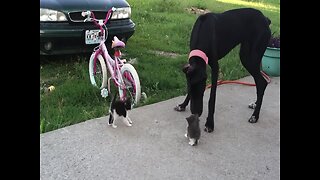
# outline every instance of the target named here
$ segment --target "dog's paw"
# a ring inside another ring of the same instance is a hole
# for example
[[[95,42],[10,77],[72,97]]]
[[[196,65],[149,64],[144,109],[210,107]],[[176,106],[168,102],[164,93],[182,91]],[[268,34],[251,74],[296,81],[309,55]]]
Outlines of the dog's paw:
[[[174,110],[180,112],[185,111],[185,107],[181,107],[180,105],[176,105],[178,106],[174,107]]]
[[[117,128],[117,126],[113,124],[112,125],[113,128]]]
[[[187,138],[188,138],[188,136],[186,132],[184,136]]]
[[[131,127],[133,125],[131,124],[127,124],[128,127]]]
[[[248,107],[248,108],[253,109],[255,109],[256,105],[256,104],[257,103],[253,102],[249,104]]]
[[[204,131],[209,133],[213,132],[213,128],[205,127]]]
[[[250,123],[255,123],[259,120],[254,116],[251,116],[249,120],[247,121]]]

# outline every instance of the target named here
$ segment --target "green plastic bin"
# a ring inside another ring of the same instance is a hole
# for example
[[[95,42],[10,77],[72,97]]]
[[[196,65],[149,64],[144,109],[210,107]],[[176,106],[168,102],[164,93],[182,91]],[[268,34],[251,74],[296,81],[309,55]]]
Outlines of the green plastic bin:
[[[275,77],[280,76],[280,48],[273,48],[267,47],[267,48],[263,56],[262,61],[262,70],[269,75]]]

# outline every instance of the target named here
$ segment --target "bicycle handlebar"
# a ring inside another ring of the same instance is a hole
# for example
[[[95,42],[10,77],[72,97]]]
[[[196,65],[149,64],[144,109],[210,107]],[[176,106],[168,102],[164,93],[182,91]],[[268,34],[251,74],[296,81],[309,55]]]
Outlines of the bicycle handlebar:
[[[112,7],[112,8],[108,10],[105,20],[103,21],[96,19],[94,13],[90,11],[84,11],[80,14],[84,17],[87,16],[87,17],[84,21],[84,22],[88,20],[93,20],[94,24],[98,27],[100,28],[101,32],[103,32],[103,30],[102,26],[106,25],[106,24],[110,18],[112,13],[112,12],[116,11],[116,8]],[[91,17],[92,15],[92,19]]]
[[[84,17],[90,15],[92,13],[89,11],[84,11],[80,14]]]

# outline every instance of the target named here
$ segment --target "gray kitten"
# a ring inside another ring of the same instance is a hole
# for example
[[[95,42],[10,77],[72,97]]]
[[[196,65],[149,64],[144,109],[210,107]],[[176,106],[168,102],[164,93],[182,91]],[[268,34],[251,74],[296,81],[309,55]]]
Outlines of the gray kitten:
[[[197,144],[199,140],[201,135],[201,131],[199,125],[199,116],[196,114],[192,114],[191,116],[186,118],[187,122],[187,131],[185,135],[185,137],[189,138],[189,144],[193,146],[197,145]]]

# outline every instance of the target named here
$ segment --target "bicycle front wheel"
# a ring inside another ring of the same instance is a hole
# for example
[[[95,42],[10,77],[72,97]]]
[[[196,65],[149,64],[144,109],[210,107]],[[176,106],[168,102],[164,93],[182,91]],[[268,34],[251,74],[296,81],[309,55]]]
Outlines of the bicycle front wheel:
[[[121,74],[123,79],[126,86],[126,91],[125,93],[127,97],[131,98],[132,102],[134,102],[134,104],[138,104],[140,100],[141,94],[141,90],[139,77],[134,67],[130,64],[124,64],[121,69]]]
[[[100,53],[97,57],[96,64],[96,70],[94,73],[94,60],[95,54],[93,53],[90,58],[89,63],[89,74],[90,80],[92,85],[102,89],[107,87],[107,69],[104,58],[103,58]]]

